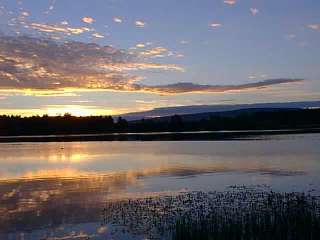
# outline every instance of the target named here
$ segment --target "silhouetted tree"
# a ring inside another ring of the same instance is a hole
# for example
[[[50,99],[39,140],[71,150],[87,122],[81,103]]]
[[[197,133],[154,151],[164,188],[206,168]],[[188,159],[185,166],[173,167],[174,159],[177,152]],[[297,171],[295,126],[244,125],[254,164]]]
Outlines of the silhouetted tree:
[[[83,134],[100,133],[123,132],[152,132],[175,131],[225,130],[264,129],[304,128],[320,128],[320,109],[310,109],[296,110],[255,111],[241,112],[231,112],[207,114],[207,117],[198,118],[194,117],[188,119],[184,116],[175,115],[168,118],[152,119],[145,119],[129,122],[123,118],[119,117],[115,123],[111,116],[99,116],[77,117],[67,114],[60,116],[50,116],[46,115],[40,116],[25,117],[10,115],[11,116],[0,115],[0,135],[38,135],[61,134]]]
[[[128,124],[127,120],[123,119],[122,117],[118,117],[116,125],[116,129],[120,132],[124,132],[128,130]]]
[[[170,118],[169,126],[169,130],[172,131],[181,131],[183,128],[183,124],[182,117],[178,115],[175,115]]]

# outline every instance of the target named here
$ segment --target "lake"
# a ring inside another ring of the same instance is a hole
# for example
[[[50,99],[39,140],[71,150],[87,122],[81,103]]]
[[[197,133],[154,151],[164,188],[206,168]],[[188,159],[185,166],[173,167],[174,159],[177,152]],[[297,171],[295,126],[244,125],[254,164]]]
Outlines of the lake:
[[[222,141],[166,141],[156,142],[93,142],[0,143],[0,239],[6,240],[67,239],[107,239],[112,236],[116,239],[109,227],[102,224],[101,212],[106,201],[111,199],[136,198],[147,196],[173,195],[181,192],[196,191],[223,191],[233,186],[249,186],[283,192],[302,191],[314,194],[320,193],[320,134],[293,134],[289,135],[272,135],[260,136],[253,140],[249,139]],[[126,239],[141,239],[135,236],[122,235]]]

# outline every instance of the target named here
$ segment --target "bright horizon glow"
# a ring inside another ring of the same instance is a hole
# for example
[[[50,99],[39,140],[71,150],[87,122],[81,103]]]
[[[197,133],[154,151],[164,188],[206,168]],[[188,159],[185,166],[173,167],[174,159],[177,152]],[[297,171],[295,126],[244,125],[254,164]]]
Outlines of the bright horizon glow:
[[[62,115],[68,113],[74,116],[78,116],[78,117],[82,116],[99,115],[114,115],[115,113],[114,111],[110,110],[105,110],[97,109],[79,105],[65,105],[63,106],[55,106],[49,107],[46,109],[47,113],[49,116],[53,116]]]
[[[100,115],[106,116],[119,115],[125,112],[118,112],[115,110],[97,109],[92,107],[77,105],[63,105],[61,106],[48,106],[47,108],[41,109],[12,109],[14,110],[6,109],[0,109],[1,114],[4,115],[20,115],[24,117],[48,115],[49,116],[61,116],[66,114],[70,114],[73,116],[79,117],[86,116],[102,116]]]

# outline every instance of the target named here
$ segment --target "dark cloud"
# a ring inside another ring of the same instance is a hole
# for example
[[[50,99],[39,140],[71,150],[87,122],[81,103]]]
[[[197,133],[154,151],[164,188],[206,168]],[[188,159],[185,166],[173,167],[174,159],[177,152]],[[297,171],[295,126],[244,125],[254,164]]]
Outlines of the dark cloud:
[[[152,70],[156,69],[164,71],[184,71],[182,67],[170,64],[170,65],[147,62],[143,61],[137,56],[126,51],[113,48],[109,46],[102,46],[92,43],[87,43],[72,41],[57,42],[57,41],[24,36],[9,36],[0,34],[0,88],[5,89],[24,90],[22,89],[41,90],[59,90],[68,88],[83,89],[97,89],[127,91],[142,91],[163,94],[169,94],[195,92],[220,92],[251,89],[286,83],[293,83],[302,81],[302,79],[274,79],[253,83],[237,85],[203,85],[191,83],[178,83],[169,85],[151,86],[141,84],[137,82],[143,78],[139,76],[131,74],[133,70]]]
[[[141,89],[145,91],[172,94],[177,93],[204,92],[210,93],[215,93],[231,91],[237,91],[255,89],[261,88],[265,88],[269,86],[288,83],[295,83],[305,81],[302,79],[271,79],[258,82],[244,84],[234,85],[205,85],[190,83],[184,83],[184,82],[166,85],[152,86],[139,85],[136,87],[139,91]]]

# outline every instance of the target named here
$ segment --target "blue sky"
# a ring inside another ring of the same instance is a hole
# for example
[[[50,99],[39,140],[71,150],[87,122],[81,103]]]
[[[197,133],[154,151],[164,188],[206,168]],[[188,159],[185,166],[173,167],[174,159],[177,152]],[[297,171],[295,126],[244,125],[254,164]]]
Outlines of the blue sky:
[[[156,107],[205,104],[272,102],[319,100],[320,92],[320,14],[320,2],[312,0],[183,0],[163,0],[159,1],[137,0],[0,0],[0,31],[0,109],[2,113],[27,115],[48,113],[52,115],[68,112],[78,115],[103,114],[113,114],[150,109]]]

